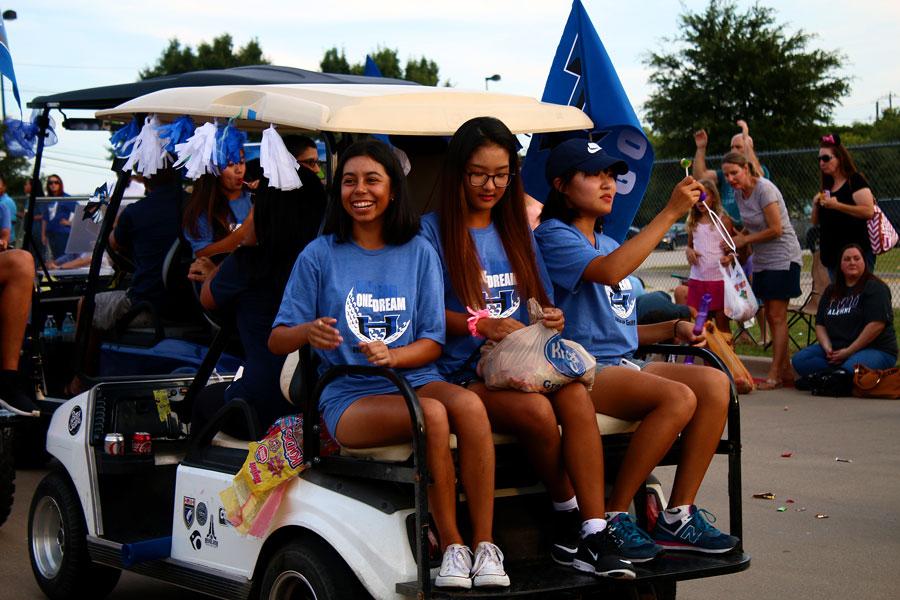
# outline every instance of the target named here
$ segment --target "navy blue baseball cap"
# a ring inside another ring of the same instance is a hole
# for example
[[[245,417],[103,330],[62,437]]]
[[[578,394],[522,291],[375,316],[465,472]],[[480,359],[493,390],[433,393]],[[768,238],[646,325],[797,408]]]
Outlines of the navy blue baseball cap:
[[[546,164],[545,171],[547,180],[551,185],[554,179],[563,175],[568,171],[575,170],[591,173],[596,173],[611,169],[617,175],[623,175],[629,171],[629,167],[624,161],[608,155],[597,143],[582,139],[569,139],[556,146],[551,152]]]

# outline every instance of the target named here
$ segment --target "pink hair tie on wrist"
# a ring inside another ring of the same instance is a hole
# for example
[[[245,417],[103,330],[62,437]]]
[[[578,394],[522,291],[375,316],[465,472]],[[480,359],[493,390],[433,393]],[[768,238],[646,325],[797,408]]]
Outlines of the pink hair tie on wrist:
[[[465,307],[471,316],[467,320],[468,330],[473,337],[480,338],[485,337],[477,331],[477,322],[484,318],[490,318],[490,313],[487,308],[476,311],[471,308],[470,306]]]

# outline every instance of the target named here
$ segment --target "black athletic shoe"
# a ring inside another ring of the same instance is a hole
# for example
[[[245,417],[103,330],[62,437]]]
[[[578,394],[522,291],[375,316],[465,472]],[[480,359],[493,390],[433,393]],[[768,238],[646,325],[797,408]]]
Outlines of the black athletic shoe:
[[[19,381],[17,373],[3,371],[0,375],[0,407],[20,416],[31,417],[36,417],[40,416],[40,412],[33,401],[25,391]]]
[[[578,509],[566,511],[553,511],[550,553],[553,560],[558,563],[567,566],[571,565],[576,555],[581,537],[580,532],[582,521]]]
[[[574,568],[580,571],[591,573],[598,576],[622,579],[634,579],[636,575],[631,562],[620,557],[616,553],[617,543],[610,537],[608,529],[590,535],[582,539],[572,564]]]

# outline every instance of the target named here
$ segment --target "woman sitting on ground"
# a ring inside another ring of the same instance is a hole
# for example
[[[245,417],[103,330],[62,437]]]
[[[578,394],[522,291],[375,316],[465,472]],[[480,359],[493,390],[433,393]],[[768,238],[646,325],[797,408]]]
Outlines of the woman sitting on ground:
[[[265,430],[276,418],[298,411],[284,400],[279,387],[280,374],[285,358],[270,352],[267,346],[272,323],[278,310],[286,283],[298,255],[309,242],[316,237],[326,204],[324,187],[316,176],[304,169],[299,169],[302,186],[296,190],[282,191],[269,187],[263,179],[256,198],[256,218],[241,247],[231,254],[217,267],[208,257],[201,257],[192,263],[188,278],[203,282],[200,298],[206,310],[233,309],[246,358],[242,377],[231,383],[212,384],[203,390],[195,405],[192,427],[197,432],[226,401],[240,397],[253,406]],[[239,436],[246,433],[245,428],[226,423],[225,431]]]
[[[857,364],[873,369],[886,369],[894,366],[897,360],[898,349],[893,322],[893,312],[890,288],[869,270],[864,250],[858,244],[850,244],[843,249],[834,284],[827,287],[819,304],[816,320],[816,334],[818,342],[799,351],[792,358],[792,365],[801,377],[827,370],[841,368],[852,372]]]
[[[185,209],[183,221],[184,237],[190,244],[195,257],[206,257],[233,252],[242,242],[246,233],[253,228],[253,210],[249,192],[244,190],[245,165],[242,152],[238,163],[230,163],[221,169],[218,177],[207,173],[196,180],[192,194]]]

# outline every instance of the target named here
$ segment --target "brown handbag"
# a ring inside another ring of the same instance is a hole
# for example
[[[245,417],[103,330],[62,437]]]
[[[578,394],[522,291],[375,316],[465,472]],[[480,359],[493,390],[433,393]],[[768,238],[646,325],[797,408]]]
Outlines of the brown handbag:
[[[867,398],[900,399],[900,368],[896,367],[882,370],[870,369],[858,363],[855,368],[853,380],[853,396]]]

